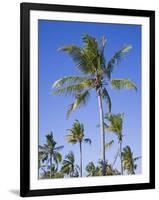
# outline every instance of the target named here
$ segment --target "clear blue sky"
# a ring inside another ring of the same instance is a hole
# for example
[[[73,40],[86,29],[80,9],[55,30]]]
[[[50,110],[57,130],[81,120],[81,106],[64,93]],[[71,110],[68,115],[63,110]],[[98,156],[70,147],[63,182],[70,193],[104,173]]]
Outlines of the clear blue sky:
[[[78,144],[74,145],[69,144],[65,141],[66,129],[71,128],[75,119],[77,119],[84,124],[85,130],[85,137],[88,137],[92,139],[92,145],[84,144],[83,147],[83,169],[89,161],[94,161],[95,164],[100,157],[100,132],[97,126],[99,122],[98,105],[95,93],[92,93],[90,100],[86,106],[76,110],[71,114],[69,119],[66,119],[66,112],[69,104],[73,101],[72,97],[57,96],[51,94],[51,88],[53,83],[58,79],[68,75],[79,75],[80,73],[69,56],[63,52],[58,52],[57,49],[65,45],[73,44],[81,46],[82,44],[81,36],[86,32],[100,40],[103,35],[106,37],[107,41],[105,52],[106,61],[118,50],[125,44],[131,44],[133,47],[127,55],[122,59],[122,63],[114,69],[112,78],[129,78],[136,83],[138,90],[137,92],[133,90],[123,90],[119,91],[108,88],[112,103],[112,113],[125,113],[123,129],[123,146],[130,145],[133,151],[135,156],[142,156],[141,153],[141,27],[137,25],[107,24],[74,22],[66,22],[39,20],[39,24],[38,28],[39,34],[39,112],[39,144],[43,144],[45,141],[45,135],[52,131],[53,131],[55,139],[58,145],[64,145],[64,149],[61,151],[64,157],[71,149],[73,151],[76,157],[76,162],[79,163],[79,148]],[[115,142],[110,150],[106,151],[106,158],[112,163],[117,149],[117,142]],[[141,173],[141,161],[138,161],[138,166],[137,173]],[[107,134],[105,139],[116,138],[113,134]],[[117,162],[116,167],[120,164]]]

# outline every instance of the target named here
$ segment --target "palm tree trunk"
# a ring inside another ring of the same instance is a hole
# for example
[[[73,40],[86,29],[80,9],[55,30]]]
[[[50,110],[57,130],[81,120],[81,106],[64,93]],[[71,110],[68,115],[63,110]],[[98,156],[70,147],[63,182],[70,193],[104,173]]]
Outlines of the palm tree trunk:
[[[52,177],[52,156],[50,154],[50,180]]]
[[[119,141],[120,149],[120,159],[121,171],[121,175],[123,175],[123,170],[122,157],[122,140]]]
[[[102,166],[102,175],[105,176],[106,174],[106,168],[105,153],[105,140],[104,125],[104,117],[103,110],[102,99],[101,88],[99,88],[97,92],[98,98],[99,110],[100,120],[100,124],[101,140],[101,147],[102,159],[103,163]]]
[[[80,177],[82,177],[82,142],[81,141],[79,142],[80,146]]]

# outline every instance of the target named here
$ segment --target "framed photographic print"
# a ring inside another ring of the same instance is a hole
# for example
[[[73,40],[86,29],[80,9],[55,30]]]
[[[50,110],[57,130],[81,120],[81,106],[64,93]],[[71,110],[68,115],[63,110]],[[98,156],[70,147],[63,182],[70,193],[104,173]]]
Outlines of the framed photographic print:
[[[22,3],[21,8],[21,170],[20,193],[23,197],[41,195],[101,192],[146,189],[155,189],[155,15],[154,11],[91,7]]]

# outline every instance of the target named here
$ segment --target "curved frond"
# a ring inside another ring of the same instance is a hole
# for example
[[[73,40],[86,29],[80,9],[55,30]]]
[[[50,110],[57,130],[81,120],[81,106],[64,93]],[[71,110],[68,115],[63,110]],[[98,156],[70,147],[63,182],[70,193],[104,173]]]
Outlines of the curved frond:
[[[58,160],[56,161],[60,162],[62,161],[62,156],[59,152],[55,151],[54,154],[54,160]]]
[[[131,45],[127,45],[123,47],[121,49],[115,53],[109,61],[106,67],[105,73],[106,75],[109,79],[111,78],[111,74],[113,70],[116,63],[119,64],[121,61],[122,56],[124,56],[132,47]]]
[[[108,142],[105,144],[105,149],[107,149],[111,147],[114,142],[114,140],[112,140]]]
[[[90,138],[86,138],[85,137],[84,142],[87,143],[91,144],[92,142]]]
[[[81,48],[77,46],[73,45],[69,45],[58,49],[58,50],[67,52],[71,57],[73,61],[74,61],[76,65],[82,73],[87,74],[89,73],[90,74],[94,73],[94,69],[92,65],[92,59],[90,59],[89,54],[89,52],[84,51],[84,48]]]
[[[67,134],[65,138],[68,143],[76,144],[78,141],[77,137],[76,139],[75,136],[72,134],[68,134],[68,136]]]
[[[78,84],[82,82],[86,82],[90,80],[89,79],[85,77],[77,76],[64,76],[64,77],[54,82],[53,86],[52,87],[56,88],[64,85],[65,83],[67,85]]]
[[[63,149],[64,148],[63,144],[62,146],[55,147],[54,150],[58,151]]]
[[[85,92],[77,94],[75,98],[75,101],[71,104],[70,105],[67,111],[67,117],[69,117],[70,113],[74,110],[78,108],[83,105],[87,105],[85,104],[87,103],[90,96],[90,94],[88,90],[85,91]]]
[[[73,96],[82,91],[82,90],[86,88],[87,87],[83,84],[74,84],[76,85],[71,85],[61,88],[59,88],[53,91],[52,94],[57,95],[67,95],[65,96],[69,95],[73,95]]]
[[[104,100],[105,98],[106,100],[108,112],[110,115],[111,111],[111,99],[105,87],[102,92]]]
[[[135,84],[135,82],[134,84],[131,80],[127,79],[112,79],[111,82],[110,81],[112,87],[116,89],[120,89],[124,88],[129,89],[133,89],[137,90],[137,88]]]

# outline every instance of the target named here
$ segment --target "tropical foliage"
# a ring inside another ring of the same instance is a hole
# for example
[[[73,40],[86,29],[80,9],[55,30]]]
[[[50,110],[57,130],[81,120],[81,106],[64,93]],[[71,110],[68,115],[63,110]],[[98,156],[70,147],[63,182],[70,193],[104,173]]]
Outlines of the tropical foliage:
[[[84,125],[77,120],[75,120],[71,129],[68,129],[68,133],[69,132],[67,136],[66,134],[66,139],[68,142],[69,143],[74,144],[78,143],[79,144],[80,152],[80,175],[82,178],[82,146],[83,142],[86,143],[87,143],[91,144],[91,140],[88,138],[84,138]]]
[[[65,157],[65,158],[62,163],[61,172],[67,176],[72,177],[78,177],[79,175],[79,171],[80,167],[76,164],[75,163],[75,158],[73,153],[72,151],[68,153]]]
[[[119,145],[120,159],[121,174],[123,174],[123,170],[122,157],[122,146],[123,134],[122,136],[123,123],[124,113],[120,114],[108,115],[106,117],[107,121],[108,119],[109,125],[106,125],[106,129],[110,132],[114,133],[117,137]]]
[[[127,147],[123,148],[123,154],[122,152],[123,162],[124,170],[126,170],[128,174],[135,174],[135,170],[137,169],[137,165],[136,162],[139,158],[140,160],[140,157],[134,157],[133,153],[130,147],[129,146],[125,146]]]
[[[54,82],[53,86],[54,90],[53,89],[53,94],[57,94],[72,95],[74,98],[74,102],[70,104],[70,105],[67,111],[67,116],[69,116],[72,111],[81,106],[86,104],[90,96],[90,91],[95,91],[98,99],[99,114],[100,118],[101,140],[101,148],[103,164],[102,174],[106,176],[106,167],[105,162],[106,164],[105,153],[105,142],[104,119],[104,115],[103,100],[106,101],[107,107],[107,113],[111,113],[111,99],[107,89],[109,84],[116,89],[127,88],[137,89],[135,84],[131,80],[127,79],[112,79],[111,77],[114,67],[121,62],[121,58],[132,48],[130,44],[123,47],[113,55],[111,59],[107,63],[104,56],[104,52],[106,44],[106,40],[103,36],[99,44],[95,38],[85,33],[82,38],[83,44],[83,48],[75,45],[68,45],[58,49],[61,51],[67,52],[70,55],[79,71],[81,72],[81,76],[65,76]]]
[[[54,139],[53,137],[53,133],[51,131],[50,133],[46,135],[46,142],[43,146],[39,145],[39,154],[41,155],[40,159],[42,162],[43,163],[45,162],[47,167],[47,164],[49,169],[50,169],[50,178],[52,178],[53,172],[53,171],[57,171],[59,162],[63,161],[62,160],[62,156],[59,151],[62,149],[63,149],[64,146],[58,146],[57,148],[56,144],[57,144]],[[54,161],[54,165],[53,163]],[[48,164],[49,162],[49,166]]]
[[[55,142],[52,132],[46,135],[46,143],[43,145],[39,145],[39,157],[38,161],[39,171],[41,174],[40,178],[56,178],[77,177],[88,176],[86,177],[95,176],[122,175],[126,173],[129,174],[134,174],[137,167],[136,161],[140,158],[138,157],[134,158],[130,147],[126,146],[124,149],[122,148],[123,138],[123,132],[124,114],[122,113],[112,114],[112,101],[109,93],[111,89],[132,89],[137,90],[137,85],[128,78],[112,78],[112,74],[115,68],[118,67],[122,60],[122,58],[133,47],[130,45],[126,45],[114,53],[110,59],[106,62],[105,53],[105,49],[107,42],[105,37],[103,36],[99,42],[93,37],[85,33],[82,38],[83,46],[70,45],[62,47],[57,50],[66,52],[72,59],[79,72],[78,76],[73,75],[65,76],[55,81],[54,82],[52,88],[52,94],[70,96],[73,98],[73,102],[69,106],[66,114],[67,118],[70,116],[71,112],[80,107],[87,104],[92,93],[97,97],[99,116],[100,138],[100,153],[98,162],[96,164],[89,160],[89,153],[83,151],[83,144],[86,143],[91,144],[91,138],[85,138],[85,133],[84,124],[79,122],[79,120],[74,121],[71,128],[66,130],[67,132],[65,138],[68,143],[79,145],[79,157],[76,161],[76,156],[73,151],[71,151],[65,155],[63,161],[61,151],[65,146],[57,146],[57,142]],[[118,142],[117,153],[113,163],[110,163],[106,157],[106,151],[112,146],[114,146],[114,139],[107,141],[106,136],[109,132],[115,134]],[[88,156],[88,163],[85,168],[85,174],[83,171],[83,153]],[[118,157],[120,158],[120,170],[113,167]],[[97,148],[92,145],[92,148]]]

